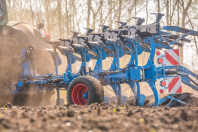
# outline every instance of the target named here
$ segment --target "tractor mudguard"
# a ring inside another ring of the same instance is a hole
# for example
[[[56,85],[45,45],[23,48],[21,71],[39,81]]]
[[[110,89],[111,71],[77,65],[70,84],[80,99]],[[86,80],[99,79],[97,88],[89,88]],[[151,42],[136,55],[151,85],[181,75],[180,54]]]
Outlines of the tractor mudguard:
[[[41,51],[45,51],[46,48],[51,49],[52,49],[52,46],[42,40],[42,36],[38,29],[37,29],[31,25],[23,23],[20,23],[12,27],[14,29],[14,33],[13,38],[17,39],[18,42],[22,45],[31,45],[37,50]]]

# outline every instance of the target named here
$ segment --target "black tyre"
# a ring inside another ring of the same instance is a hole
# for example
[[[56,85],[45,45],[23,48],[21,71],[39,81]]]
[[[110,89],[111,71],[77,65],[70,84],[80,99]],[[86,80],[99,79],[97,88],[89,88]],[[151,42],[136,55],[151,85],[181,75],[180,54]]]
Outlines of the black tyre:
[[[0,67],[4,70],[0,70],[0,91],[4,91],[2,92],[0,93],[1,97],[5,100],[0,100],[0,105],[6,104],[4,103],[7,102],[11,102],[15,105],[20,105],[18,106],[27,105],[31,105],[35,106],[42,105],[49,105],[50,103],[51,96],[55,93],[54,90],[50,90],[42,91],[42,94],[36,94],[32,95],[28,94],[21,94],[13,95],[11,92],[11,84],[20,80],[21,79],[25,79],[30,80],[34,79],[30,76],[28,76],[20,77],[20,65],[16,65],[21,62],[21,58],[17,61],[15,56],[19,56],[21,52],[22,48],[20,50],[19,48],[17,49],[15,45],[11,45],[15,48],[8,47],[9,45],[4,46],[5,45],[0,45],[1,49],[0,50],[0,56],[1,60]],[[48,65],[48,68],[43,68],[44,66],[42,61],[41,60],[37,61],[38,67],[38,73],[41,74],[52,73],[54,72],[54,68],[53,59],[49,57],[51,55],[46,51],[36,51],[37,54],[36,55],[41,57]],[[5,48],[10,50],[11,51],[7,52],[6,53],[4,49],[2,53],[1,51],[3,49],[2,46],[7,47]],[[9,54],[10,56],[10,52],[14,53],[16,53],[11,56],[8,57]],[[7,58],[11,57],[14,59],[7,59]],[[14,48],[16,49],[18,50],[14,50]],[[46,59],[47,57],[49,58],[47,59]],[[5,59],[1,59],[3,58],[5,58]]]
[[[96,78],[89,76],[82,76],[75,78],[70,84],[67,91],[67,102],[70,102],[70,104],[84,105],[88,105],[96,102],[101,103],[103,102],[104,98],[104,92],[103,88],[101,84]]]
[[[0,77],[0,98],[1,96],[0,102],[0,106],[1,106],[7,102],[12,102],[13,96],[12,92],[11,91],[11,86],[12,82],[14,82],[19,74],[20,66],[17,66],[18,62],[18,58],[15,56],[19,56],[21,48],[20,47],[17,43],[17,41],[13,38],[6,36],[2,37],[1,35],[0,40]]]
[[[21,94],[18,94],[14,95],[13,101],[13,105],[15,105],[22,106],[27,105],[28,101],[28,96],[25,94],[19,95]]]
[[[24,106],[43,106],[50,105],[50,99],[52,95],[50,95],[52,94],[48,95],[50,91],[47,91],[43,92],[39,94],[16,94],[14,97],[13,101],[13,105]]]

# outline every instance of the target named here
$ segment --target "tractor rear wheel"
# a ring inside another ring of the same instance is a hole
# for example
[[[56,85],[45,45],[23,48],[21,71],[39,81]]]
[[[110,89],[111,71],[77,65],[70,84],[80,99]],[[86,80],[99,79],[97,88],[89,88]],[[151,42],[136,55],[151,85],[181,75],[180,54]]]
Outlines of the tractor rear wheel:
[[[104,99],[104,91],[102,86],[100,82],[96,78],[89,76],[81,76],[76,78],[70,83],[70,84],[67,91],[67,102],[70,102],[70,104],[84,105],[88,105],[92,103],[99,102],[97,103],[102,103]]]
[[[3,106],[6,102],[10,102],[16,104],[16,105],[20,105],[24,104],[28,95],[13,95],[12,91],[11,90],[11,86],[13,82],[17,82],[21,79],[20,74],[23,69],[21,69],[21,65],[17,65],[21,62],[21,52],[23,48],[28,45],[25,43],[18,43],[17,39],[9,36],[1,36],[0,39],[0,99],[0,106]],[[42,75],[40,74],[54,73],[54,65],[53,60],[49,55],[48,51],[36,51],[35,49],[36,58],[38,58],[37,60],[38,74]],[[46,100],[46,105],[50,104],[50,100],[51,96],[55,93],[54,90],[49,90],[51,91],[46,91],[46,95],[41,99]],[[38,103],[42,102],[38,99]],[[48,66],[47,67],[44,65],[48,64]],[[21,37],[25,37],[27,36],[23,36]]]
[[[50,105],[50,101],[51,95],[52,94],[48,95],[49,92],[47,91],[44,92],[43,90],[42,93],[36,94],[31,94],[33,95],[27,94],[16,94],[14,97],[13,101],[13,105],[24,106],[45,106]]]
[[[8,36],[3,36],[5,37],[0,37],[0,74],[0,95],[1,99],[0,102],[0,106],[4,105],[6,101],[7,102],[11,102],[13,98],[13,95],[11,91],[11,85],[14,80],[16,80],[17,76],[19,76],[19,72],[20,68],[21,67],[17,66],[18,62],[18,58],[15,56],[19,56],[20,54],[21,47],[18,45],[16,40],[15,39]]]

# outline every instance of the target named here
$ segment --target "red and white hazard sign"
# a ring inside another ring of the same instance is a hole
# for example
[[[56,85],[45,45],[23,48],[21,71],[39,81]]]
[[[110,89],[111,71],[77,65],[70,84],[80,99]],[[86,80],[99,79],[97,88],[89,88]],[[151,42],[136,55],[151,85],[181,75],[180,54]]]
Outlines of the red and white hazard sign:
[[[175,94],[182,93],[182,86],[181,77],[171,77],[167,78],[164,78],[160,79],[160,90],[159,90],[161,94],[165,92],[163,91],[166,91],[170,94]]]
[[[162,53],[159,51],[156,52],[156,56],[157,62],[159,67],[164,66],[169,66],[180,65],[180,60],[179,49],[172,49],[168,50],[164,50],[166,51]]]
[[[171,78],[168,78],[168,83],[169,81],[168,88],[168,93],[171,94],[182,93],[182,88],[181,77],[175,77]]]
[[[179,49],[172,49],[170,50],[166,50],[165,52],[166,62],[166,66],[179,65],[180,65],[180,60]]]

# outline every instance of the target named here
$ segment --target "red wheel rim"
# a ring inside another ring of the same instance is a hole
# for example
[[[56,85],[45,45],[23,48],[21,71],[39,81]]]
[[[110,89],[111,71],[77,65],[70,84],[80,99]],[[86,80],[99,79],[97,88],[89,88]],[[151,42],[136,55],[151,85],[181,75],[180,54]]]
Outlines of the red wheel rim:
[[[80,83],[76,85],[75,85],[72,91],[72,100],[74,104],[81,105],[86,105],[88,101],[89,97],[89,90],[88,89],[84,84]]]

